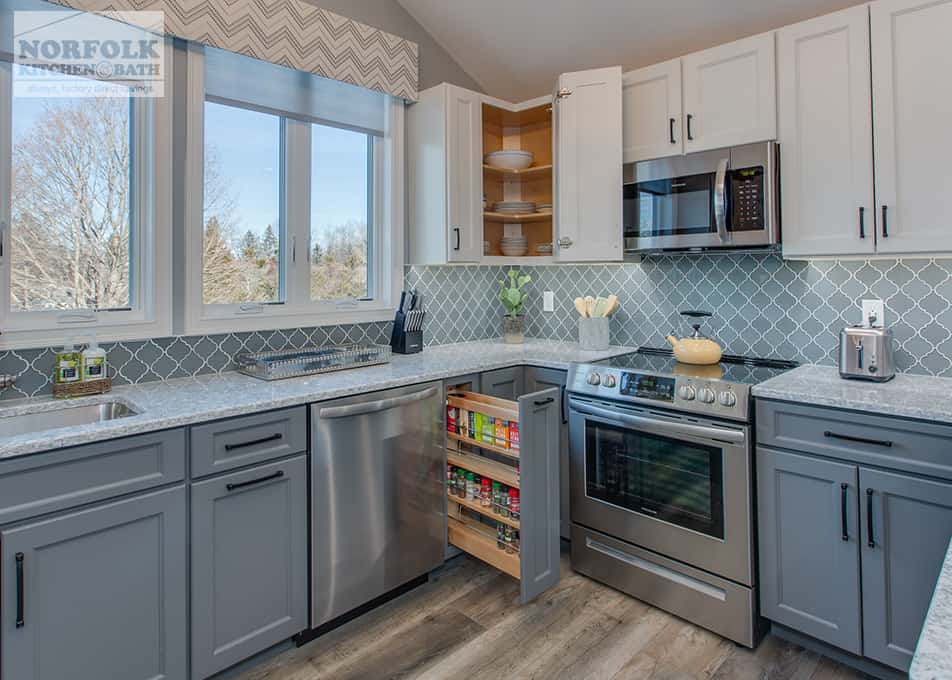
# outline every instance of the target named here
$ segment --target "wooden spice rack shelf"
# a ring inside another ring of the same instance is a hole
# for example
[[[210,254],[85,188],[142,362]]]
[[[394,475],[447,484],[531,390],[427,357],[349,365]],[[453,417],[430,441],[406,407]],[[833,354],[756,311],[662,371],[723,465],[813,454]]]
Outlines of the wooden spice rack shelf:
[[[517,579],[521,579],[520,557],[518,553],[508,553],[498,548],[496,536],[490,528],[478,523],[448,517],[448,539],[451,544]]]
[[[494,512],[492,507],[483,507],[479,501],[471,500],[454,496],[448,496],[448,500],[454,503],[458,506],[468,509],[492,520],[506,524],[516,529],[520,529],[520,523],[518,519],[503,516]]]
[[[518,460],[519,456],[519,449],[512,449],[482,441],[462,434],[451,432],[447,432],[447,438],[453,441],[473,446],[493,452],[513,459]]]
[[[452,465],[501,483],[513,488],[519,488],[519,473],[518,469],[493,460],[470,453],[447,450],[447,462]]]

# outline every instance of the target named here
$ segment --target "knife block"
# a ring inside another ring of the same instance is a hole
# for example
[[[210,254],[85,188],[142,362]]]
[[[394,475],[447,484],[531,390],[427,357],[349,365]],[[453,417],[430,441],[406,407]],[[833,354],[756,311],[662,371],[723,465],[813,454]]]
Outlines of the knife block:
[[[403,312],[397,311],[395,316],[393,329],[391,339],[391,348],[394,353],[405,354],[410,354],[422,352],[423,347],[423,335],[422,330],[410,331],[405,330],[406,317]]]

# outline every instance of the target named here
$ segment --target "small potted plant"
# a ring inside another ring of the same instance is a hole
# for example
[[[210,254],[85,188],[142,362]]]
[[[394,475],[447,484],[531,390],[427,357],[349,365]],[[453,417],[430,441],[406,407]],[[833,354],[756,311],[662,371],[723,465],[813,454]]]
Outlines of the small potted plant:
[[[515,270],[509,269],[508,278],[501,281],[501,288],[499,298],[507,312],[503,318],[503,326],[504,342],[512,344],[518,344],[524,342],[524,306],[527,296],[523,287],[531,281],[531,277]]]

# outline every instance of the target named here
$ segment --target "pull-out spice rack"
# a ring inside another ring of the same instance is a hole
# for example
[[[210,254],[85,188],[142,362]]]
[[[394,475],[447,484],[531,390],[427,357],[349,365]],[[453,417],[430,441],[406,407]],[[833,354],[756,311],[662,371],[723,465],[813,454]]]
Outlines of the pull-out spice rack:
[[[491,503],[479,496],[456,495],[448,478],[447,495],[448,516],[447,529],[448,542],[457,548],[520,580],[521,600],[527,602],[559,581],[559,391],[551,389],[524,396],[514,401],[449,387],[447,391],[447,470],[458,469],[518,491],[519,509],[498,503],[494,493]]]

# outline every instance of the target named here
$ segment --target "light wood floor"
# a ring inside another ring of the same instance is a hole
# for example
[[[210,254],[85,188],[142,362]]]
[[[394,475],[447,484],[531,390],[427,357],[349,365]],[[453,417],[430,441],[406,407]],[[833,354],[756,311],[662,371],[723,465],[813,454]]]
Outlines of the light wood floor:
[[[785,679],[798,680],[849,680],[866,677],[823,656],[768,635],[755,652],[747,650],[682,620],[572,572],[564,554],[560,585],[522,608],[518,602],[518,582],[465,555],[453,559],[422,586],[300,648],[282,654],[240,676],[240,680],[290,680],[404,678],[470,680],[506,680],[527,678],[705,680]]]

